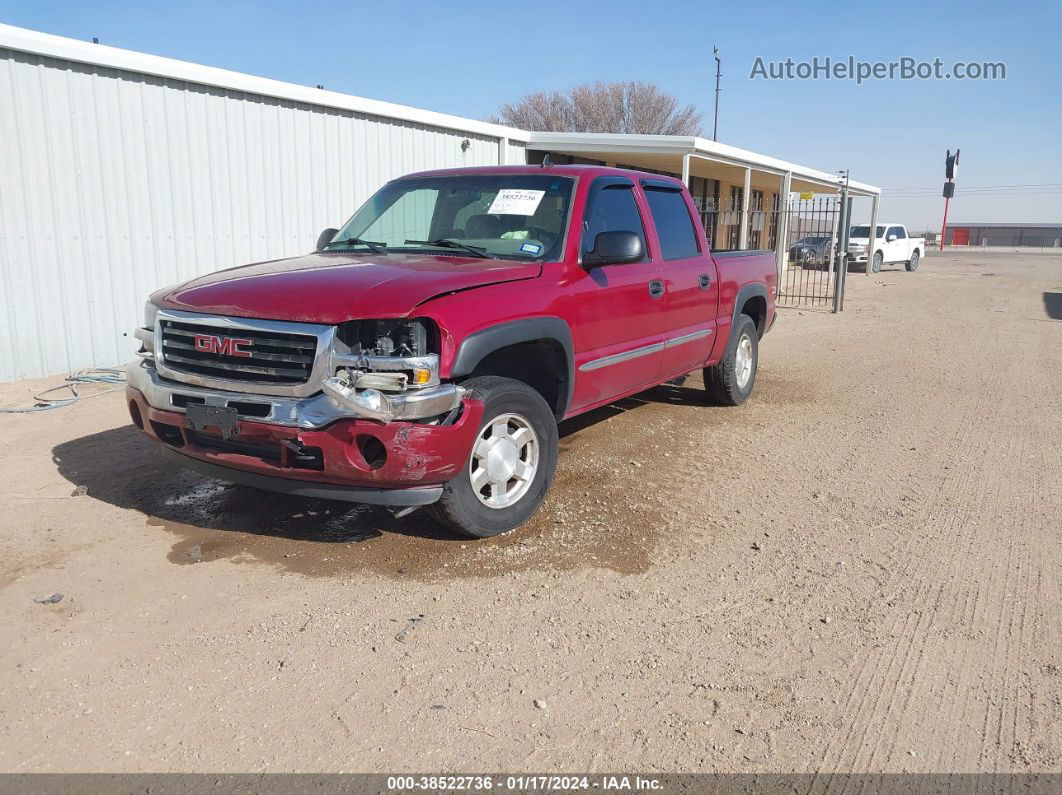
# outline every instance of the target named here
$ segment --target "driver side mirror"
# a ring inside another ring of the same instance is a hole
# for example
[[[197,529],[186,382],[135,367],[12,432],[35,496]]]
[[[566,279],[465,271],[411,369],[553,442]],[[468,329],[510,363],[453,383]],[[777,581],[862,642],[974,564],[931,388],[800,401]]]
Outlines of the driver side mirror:
[[[896,234],[889,234],[887,238],[887,242],[893,242],[898,239]]]
[[[334,228],[327,228],[322,231],[317,240],[316,251],[321,251],[330,243],[338,232],[338,230]]]
[[[588,253],[584,256],[584,264],[591,267],[636,262],[644,259],[645,250],[641,239],[636,233],[625,231],[606,231],[598,234],[595,239],[593,251]]]

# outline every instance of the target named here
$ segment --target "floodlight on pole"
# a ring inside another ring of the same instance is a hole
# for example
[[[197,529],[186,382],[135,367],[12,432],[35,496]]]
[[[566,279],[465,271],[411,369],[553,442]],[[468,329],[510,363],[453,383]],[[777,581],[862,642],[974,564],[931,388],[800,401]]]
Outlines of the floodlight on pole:
[[[947,221],[950,199],[955,194],[955,185],[954,180],[958,173],[959,157],[960,151],[958,148],[953,156],[949,148],[946,152],[946,162],[945,166],[946,176],[946,180],[943,190],[943,194],[945,202],[939,250],[943,251],[945,245],[947,225]]]

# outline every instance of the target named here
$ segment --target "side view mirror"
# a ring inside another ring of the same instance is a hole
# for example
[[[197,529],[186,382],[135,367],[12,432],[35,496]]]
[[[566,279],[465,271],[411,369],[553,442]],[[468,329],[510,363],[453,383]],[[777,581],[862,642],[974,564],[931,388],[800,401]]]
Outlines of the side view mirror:
[[[338,230],[334,228],[327,228],[322,231],[317,240],[316,249],[318,251],[323,250],[332,240],[338,232]]]
[[[887,242],[893,242],[897,239],[897,235],[893,234],[892,234],[887,237]]]
[[[621,264],[640,261],[644,256],[644,247],[640,237],[636,233],[625,231],[608,231],[599,233],[595,238],[593,251],[584,256],[584,264],[594,266]]]

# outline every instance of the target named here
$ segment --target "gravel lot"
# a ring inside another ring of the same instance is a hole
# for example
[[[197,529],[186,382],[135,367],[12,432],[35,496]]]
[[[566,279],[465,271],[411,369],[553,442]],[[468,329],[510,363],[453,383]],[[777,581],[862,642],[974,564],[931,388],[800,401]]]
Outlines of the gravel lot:
[[[0,417],[0,769],[7,771],[894,771],[1048,771],[1062,762],[1062,256],[974,253],[928,258],[916,274],[890,268],[875,276],[851,275],[846,313],[786,309],[764,343],[756,394],[738,410],[702,405],[698,379],[652,391],[564,425],[557,487],[532,524],[504,538],[477,542],[447,536],[420,513],[396,521],[384,510],[284,498],[213,482],[171,467],[131,428],[119,393],[42,414]],[[0,385],[0,406],[20,403],[51,381]],[[59,592],[55,605],[33,601]]]

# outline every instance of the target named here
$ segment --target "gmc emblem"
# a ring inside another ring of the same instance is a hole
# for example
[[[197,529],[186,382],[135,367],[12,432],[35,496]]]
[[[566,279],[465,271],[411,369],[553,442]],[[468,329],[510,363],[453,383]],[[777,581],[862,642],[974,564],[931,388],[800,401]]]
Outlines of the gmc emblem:
[[[194,340],[195,348],[198,352],[226,356],[248,358],[252,357],[252,352],[244,349],[252,344],[252,340],[248,338],[225,337],[201,334],[196,334]]]

